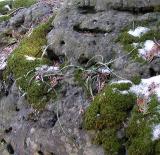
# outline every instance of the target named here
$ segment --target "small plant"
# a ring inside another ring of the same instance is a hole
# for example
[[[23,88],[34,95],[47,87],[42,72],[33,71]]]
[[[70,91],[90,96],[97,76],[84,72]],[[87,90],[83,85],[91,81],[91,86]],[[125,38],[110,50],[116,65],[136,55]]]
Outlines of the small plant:
[[[86,92],[87,95],[91,95],[92,97],[92,99],[94,99],[94,95],[97,93],[101,92],[105,85],[105,84],[110,77],[110,72],[106,67],[104,68],[103,69],[98,66],[98,67],[87,69],[82,68],[78,68],[75,72],[75,76],[74,74],[75,79],[79,84]]]

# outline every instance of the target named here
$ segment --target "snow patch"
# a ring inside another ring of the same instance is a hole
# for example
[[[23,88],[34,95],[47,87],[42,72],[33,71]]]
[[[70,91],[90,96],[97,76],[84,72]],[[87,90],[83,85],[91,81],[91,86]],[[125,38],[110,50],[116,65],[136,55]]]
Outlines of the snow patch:
[[[45,74],[49,74],[54,72],[59,71],[59,67],[53,66],[43,65],[39,67],[36,67],[35,69],[37,73]]]
[[[26,60],[31,61],[33,61],[37,59],[34,57],[30,57],[32,56],[25,55]]]
[[[99,72],[103,74],[110,74],[111,72],[109,68],[105,67],[102,67],[98,69],[98,73]]]
[[[4,70],[5,69],[7,64],[5,55],[0,55],[0,70]]]
[[[140,37],[149,31],[150,31],[150,29],[145,27],[137,27],[134,31],[133,29],[128,31],[128,35],[129,34],[135,37]]]
[[[111,84],[116,84],[127,83],[131,83],[131,84],[133,83],[129,80],[120,80],[118,81],[112,81]]]
[[[160,100],[160,75],[157,75],[159,76],[155,76],[147,79],[142,79],[140,84],[138,85],[133,85],[130,89],[130,91],[138,95],[141,95],[150,96],[151,91],[150,88],[151,86],[154,87],[154,91],[153,89],[155,95],[157,95],[159,102]]]
[[[145,97],[149,97],[151,94],[152,93],[156,95],[157,95],[159,102],[160,100],[160,75],[159,75],[146,79],[141,79],[141,83],[138,85],[132,85],[129,90],[129,92],[135,93],[137,96],[142,95],[147,96]],[[125,83],[129,83],[134,84],[129,80],[121,80],[117,81],[114,81],[110,84],[118,84]],[[126,93],[128,92],[124,92],[124,94]]]
[[[155,44],[154,41],[150,40],[149,40],[145,41],[145,42],[142,49],[138,49],[139,55],[143,57],[144,59],[148,53],[149,55],[149,53],[153,48]]]
[[[8,9],[9,12],[11,9],[9,5],[5,5],[4,8]]]
[[[153,58],[153,57],[157,56],[155,57],[160,57],[160,49],[159,45],[157,45],[154,41],[148,40],[144,43],[144,47],[143,48],[138,50],[139,51],[139,55],[143,57],[145,59],[152,60]]]
[[[159,124],[153,127],[153,132],[152,135],[153,133],[152,137],[153,135],[152,139],[153,141],[156,140],[160,139],[160,124]]]

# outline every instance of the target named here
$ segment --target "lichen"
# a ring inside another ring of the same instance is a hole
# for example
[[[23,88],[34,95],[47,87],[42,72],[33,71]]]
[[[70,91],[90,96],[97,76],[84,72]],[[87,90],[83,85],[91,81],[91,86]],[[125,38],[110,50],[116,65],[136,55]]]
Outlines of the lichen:
[[[13,52],[10,56],[8,60],[8,63],[7,68],[4,74],[4,76],[7,80],[7,74],[8,76],[11,72],[13,74],[15,79],[17,79],[17,84],[23,91],[27,93],[27,98],[34,108],[36,108],[40,109],[44,107],[46,102],[50,99],[48,96],[52,96],[51,93],[53,92],[47,92],[49,88],[49,86],[45,85],[43,84],[45,83],[37,82],[33,79],[34,80],[31,80],[35,74],[34,69],[35,71],[35,68],[44,64],[50,64],[50,61],[46,58],[41,59],[40,57],[42,53],[42,51],[41,47],[47,43],[46,39],[46,35],[50,28],[51,20],[47,23],[42,24],[37,28],[36,28],[30,36],[23,39],[18,47]],[[37,59],[33,61],[29,61],[25,59],[24,55],[30,55],[28,56],[36,57]],[[30,72],[30,74],[26,74]]]

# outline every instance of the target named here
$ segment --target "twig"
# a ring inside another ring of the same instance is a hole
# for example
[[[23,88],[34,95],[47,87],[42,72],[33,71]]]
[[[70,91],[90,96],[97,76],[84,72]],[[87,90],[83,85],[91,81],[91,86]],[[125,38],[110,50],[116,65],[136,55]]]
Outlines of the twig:
[[[13,14],[21,9],[24,9],[24,7],[20,7],[16,9],[11,12],[12,13],[6,14],[9,16],[13,15]]]
[[[49,43],[51,44],[47,45],[43,51],[42,55],[41,56],[41,60],[43,58],[46,53],[47,50],[49,46],[53,44],[54,43]]]

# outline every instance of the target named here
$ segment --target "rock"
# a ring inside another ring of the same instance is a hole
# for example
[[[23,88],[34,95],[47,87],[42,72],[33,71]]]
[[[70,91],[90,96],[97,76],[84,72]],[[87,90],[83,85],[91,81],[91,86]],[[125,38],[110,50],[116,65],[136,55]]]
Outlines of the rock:
[[[40,2],[42,3],[37,3],[33,5],[29,8],[26,9],[26,8],[20,10],[9,20],[9,24],[10,28],[16,29],[18,28],[20,29],[29,28],[33,27],[37,25],[41,22],[43,21],[45,22],[47,18],[51,16],[53,12],[52,10],[52,8],[53,10],[52,5],[46,4],[48,3],[44,3]]]
[[[124,0],[69,0],[70,3],[68,3],[77,7],[79,7],[83,9],[94,9],[98,11],[102,10],[111,9],[111,8],[114,9],[123,11],[140,12],[145,12],[150,11],[148,12],[154,11],[154,8],[160,6],[160,2],[156,0]]]
[[[4,129],[2,133],[3,138],[6,142],[6,146],[12,151],[16,154],[42,154],[59,154],[63,155],[80,154],[87,154],[89,152],[93,153],[93,155],[104,155],[104,152],[102,148],[91,144],[91,140],[87,134],[81,129],[82,117],[83,113],[80,112],[82,107],[85,110],[88,106],[89,102],[85,99],[83,90],[75,85],[68,84],[65,82],[62,89],[60,93],[64,92],[63,95],[57,102],[51,102],[44,110],[40,112],[35,110],[28,106],[26,101],[23,97],[11,99],[11,96],[15,96],[18,92],[15,86],[12,90],[8,97],[2,99],[0,103],[3,103],[3,99],[5,101],[5,109],[0,106],[0,110],[3,110],[3,113],[7,115],[7,117],[3,117],[4,122]],[[17,104],[15,103],[19,103],[19,108],[17,112],[16,108]],[[6,102],[8,100],[16,102]],[[30,117],[32,113],[32,118]]]
[[[128,13],[120,12],[118,13],[114,11],[106,11],[102,13],[98,12],[94,14],[81,14],[81,12],[73,8],[69,10],[67,8],[61,10],[57,16],[53,23],[54,27],[47,37],[49,46],[48,51],[48,56],[52,59],[54,59],[55,55],[58,56],[64,55],[68,58],[70,62],[75,63],[83,57],[87,60],[97,55],[101,55],[104,59],[104,60],[108,61],[114,57],[116,53],[113,51],[117,50],[115,46],[114,41],[120,31],[134,16]]]

